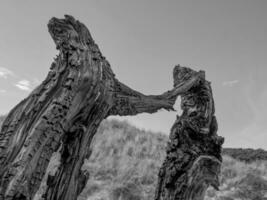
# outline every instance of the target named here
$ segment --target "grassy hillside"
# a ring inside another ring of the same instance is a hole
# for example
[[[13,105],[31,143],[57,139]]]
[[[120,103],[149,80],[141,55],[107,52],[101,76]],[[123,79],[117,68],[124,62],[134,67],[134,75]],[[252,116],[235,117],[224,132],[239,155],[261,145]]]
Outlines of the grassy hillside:
[[[231,156],[231,157],[236,159],[240,161],[248,162],[248,163],[257,161],[258,160],[267,160],[267,153],[265,150],[261,149],[256,149],[246,148],[248,149],[240,148],[224,148],[223,150],[223,154]]]
[[[154,191],[157,180],[157,176],[159,168],[165,155],[165,148],[168,137],[162,134],[149,132],[141,130],[125,122],[121,122],[113,120],[107,120],[102,123],[95,138],[94,139],[91,158],[85,162],[83,168],[90,172],[90,178],[85,189],[80,196],[78,200],[152,200],[154,195]],[[219,193],[211,188],[207,191],[206,200],[267,200],[267,161],[261,160],[265,158],[266,152],[259,150],[255,151],[251,150],[235,149],[225,149],[224,153],[234,156],[237,160],[227,155],[224,155],[221,177],[221,185]],[[0,124],[2,118],[0,116]],[[262,152],[259,154],[254,152]]]
[[[91,158],[83,166],[91,172],[91,178],[86,188],[80,197],[80,200],[148,200],[152,200],[157,179],[158,170],[165,155],[165,147],[168,136],[143,131],[132,126],[125,122],[120,122],[112,120],[103,122],[95,139]],[[225,154],[222,168],[221,185],[220,190],[222,191],[217,192],[212,189],[207,190],[206,200],[267,200],[267,161],[262,161],[258,160],[253,162],[248,163],[239,161]]]
[[[152,199],[157,178],[158,170],[165,155],[165,147],[167,139],[165,135],[151,133],[143,131],[132,126],[125,122],[120,122],[112,120],[114,121],[104,121],[101,126],[94,142],[92,154],[90,160],[83,166],[91,172],[91,181],[89,181],[87,187],[81,196],[81,199],[96,200],[105,199],[118,200],[121,195],[122,199],[132,200],[147,199]]]

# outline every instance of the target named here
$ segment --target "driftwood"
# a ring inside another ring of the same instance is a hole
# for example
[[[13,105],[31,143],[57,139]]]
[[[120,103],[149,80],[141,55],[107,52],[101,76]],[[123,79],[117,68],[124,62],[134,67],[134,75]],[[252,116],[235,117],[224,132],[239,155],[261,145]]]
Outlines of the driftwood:
[[[86,26],[72,17],[66,15],[64,19],[51,18],[47,27],[60,53],[55,59],[45,80],[25,99],[12,109],[3,123],[0,135],[0,200],[7,200],[24,199],[31,200],[40,186],[53,152],[58,150],[60,154],[60,165],[54,175],[48,176],[46,193],[42,196],[48,200],[75,200],[86,184],[89,174],[81,170],[85,158],[90,158],[90,144],[102,120],[111,115],[135,115],[139,113],[153,113],[161,109],[172,110],[177,96],[200,81],[200,74],[195,74],[187,83],[176,84],[175,88],[160,95],[145,95],[130,88],[116,79],[107,60],[102,55],[98,47],[92,38]]]
[[[214,101],[210,84],[205,78],[204,72],[202,70],[202,80],[187,91],[181,95],[181,108],[183,111],[182,116],[178,116],[171,130],[167,147],[167,155],[159,172],[157,188],[156,189],[155,200],[203,200],[205,195],[206,190],[210,185],[217,189],[218,189],[219,183],[218,175],[220,174],[221,160],[221,149],[224,139],[217,135],[217,123],[215,115]],[[176,66],[174,70],[174,86],[187,82],[190,77],[197,73],[189,68]]]

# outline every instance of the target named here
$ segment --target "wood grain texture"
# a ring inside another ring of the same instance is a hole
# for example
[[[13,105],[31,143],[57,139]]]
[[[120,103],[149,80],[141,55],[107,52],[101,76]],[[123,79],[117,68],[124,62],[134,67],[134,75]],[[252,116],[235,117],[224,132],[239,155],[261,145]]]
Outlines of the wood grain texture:
[[[199,82],[201,75],[196,73],[186,84],[178,84],[171,90],[159,95],[145,95],[130,88],[116,79],[109,63],[102,54],[85,25],[67,14],[63,19],[52,18],[48,24],[48,30],[60,53],[55,59],[46,78],[30,95],[11,110],[4,122],[0,134],[0,200],[32,199],[39,188],[53,152],[60,151],[60,165],[55,173],[48,177],[46,192],[42,196],[48,200],[75,200],[86,184],[88,177],[88,173],[81,170],[85,158],[89,158],[91,142],[102,120],[111,115],[135,115],[139,113],[153,113],[161,109],[172,110],[177,96]]]
[[[217,189],[218,189],[219,183],[218,177],[220,173],[221,161],[221,149],[224,139],[217,135],[217,123],[215,115],[214,101],[210,84],[205,78],[205,73],[202,71],[198,72],[203,75],[200,81],[182,94],[181,95],[181,107],[183,111],[182,115],[178,116],[171,130],[167,147],[167,154],[159,173],[158,178],[158,182],[155,195],[155,200],[204,200],[206,189],[211,185]],[[187,67],[176,66],[174,70],[174,86],[186,84],[197,72]]]

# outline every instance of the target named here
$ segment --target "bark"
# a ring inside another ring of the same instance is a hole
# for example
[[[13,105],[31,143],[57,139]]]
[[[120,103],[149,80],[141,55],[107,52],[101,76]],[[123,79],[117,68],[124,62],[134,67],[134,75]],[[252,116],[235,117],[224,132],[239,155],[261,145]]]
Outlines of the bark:
[[[161,109],[172,110],[177,95],[182,93],[200,80],[200,74],[195,74],[187,84],[176,85],[175,88],[160,95],[145,95],[130,88],[116,79],[107,60],[101,53],[85,25],[68,15],[63,19],[52,18],[48,24],[48,29],[60,53],[54,61],[46,78],[30,95],[11,110],[4,122],[0,134],[0,200],[33,199],[46,172],[52,153],[60,149],[60,165],[55,174],[48,177],[46,191],[43,196],[48,200],[75,200],[84,187],[89,175],[81,170],[84,159],[90,157],[90,145],[93,138],[101,121],[110,115],[135,115],[142,112],[153,113]]]
[[[219,177],[222,158],[221,157],[221,146],[223,143],[224,139],[217,135],[217,123],[215,115],[214,102],[211,88],[209,82],[205,80],[205,76],[204,72],[199,72],[202,74],[202,78],[197,85],[195,85],[182,94],[181,95],[181,107],[183,111],[182,115],[178,116],[171,130],[169,141],[167,147],[167,154],[158,175],[158,182],[155,194],[155,200],[204,200],[206,189],[211,185],[217,190],[219,186]],[[189,68],[177,66],[174,70],[174,79],[175,85],[188,82],[188,78],[197,73]]]

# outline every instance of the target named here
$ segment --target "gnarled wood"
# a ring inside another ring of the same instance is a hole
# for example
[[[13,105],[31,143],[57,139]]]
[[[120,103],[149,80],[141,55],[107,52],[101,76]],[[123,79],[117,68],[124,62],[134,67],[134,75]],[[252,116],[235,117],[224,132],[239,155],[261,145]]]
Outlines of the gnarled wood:
[[[60,165],[55,174],[48,177],[46,192],[43,196],[48,200],[75,200],[85,185],[89,175],[81,170],[84,159],[90,157],[90,144],[102,120],[110,115],[135,115],[142,112],[153,113],[162,108],[172,110],[177,95],[185,92],[200,80],[200,74],[196,74],[185,84],[179,84],[173,89],[160,95],[145,95],[130,88],[116,79],[107,60],[102,55],[85,25],[71,17],[66,15],[64,19],[53,18],[49,21],[48,28],[58,50],[59,54],[51,65],[51,69],[46,78],[29,96],[18,104],[8,115],[3,124],[0,135],[0,200],[32,199],[39,187],[52,154],[60,148]]]
[[[167,147],[167,154],[159,173],[158,180],[158,184],[156,189],[155,200],[203,200],[207,188],[211,185],[217,189],[219,185],[218,176],[220,172],[221,160],[221,146],[223,143],[223,138],[217,135],[217,122],[214,113],[215,113],[214,104],[211,87],[209,82],[205,80],[204,72],[199,72],[202,74],[202,78],[197,85],[195,85],[181,95],[181,107],[183,111],[182,115],[178,116],[171,130],[170,137]],[[176,66],[174,70],[174,86],[187,83],[189,79],[197,73],[189,68],[178,66]]]

